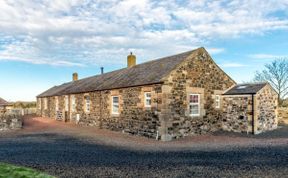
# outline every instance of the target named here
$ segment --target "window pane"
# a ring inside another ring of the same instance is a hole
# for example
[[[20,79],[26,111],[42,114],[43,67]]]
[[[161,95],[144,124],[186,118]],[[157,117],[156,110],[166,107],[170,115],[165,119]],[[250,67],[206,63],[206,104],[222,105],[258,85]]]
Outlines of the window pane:
[[[146,93],[146,97],[149,98],[151,98],[151,93]]]
[[[86,112],[90,112],[90,96],[85,96],[86,104]]]
[[[71,98],[72,112],[75,112],[76,108],[75,96],[73,94]]]
[[[190,103],[198,103],[199,101],[199,95],[190,95]]]
[[[113,105],[113,111],[114,113],[118,113],[119,107],[118,105]]]
[[[144,93],[145,99],[144,97],[145,101],[145,107],[151,107],[151,92],[148,92]]]
[[[113,103],[118,103],[119,101],[119,97],[113,97]]]
[[[119,106],[117,105],[113,105],[113,113],[118,113],[119,111]]]
[[[112,112],[116,114],[120,113],[119,112],[119,97],[118,96],[114,96],[112,99]]]
[[[190,114],[195,115],[199,114],[199,105],[190,105]]]
[[[151,99],[146,99],[146,106],[150,106],[151,104]]]

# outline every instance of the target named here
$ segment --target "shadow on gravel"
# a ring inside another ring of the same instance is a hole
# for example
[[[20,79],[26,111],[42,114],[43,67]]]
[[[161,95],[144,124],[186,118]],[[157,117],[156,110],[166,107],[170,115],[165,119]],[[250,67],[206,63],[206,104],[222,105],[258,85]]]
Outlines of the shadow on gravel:
[[[239,137],[255,138],[258,139],[265,139],[282,138],[288,138],[288,125],[279,125],[277,129],[272,131],[269,131],[255,135],[243,133],[228,132],[224,131],[218,131],[213,133],[214,136],[221,136],[226,135],[224,136]]]
[[[250,175],[261,176],[273,175],[278,176],[286,175],[288,166],[288,146],[281,146],[246,148],[236,148],[232,150],[214,151],[164,151],[158,152],[136,151],[127,150],[115,147],[90,143],[87,141],[82,141],[76,138],[69,136],[54,134],[29,134],[0,140],[0,161],[34,168],[59,177],[82,177],[97,176],[101,177],[105,176],[120,177],[183,177],[192,176],[203,177],[209,176],[217,177],[230,176],[245,177]]]

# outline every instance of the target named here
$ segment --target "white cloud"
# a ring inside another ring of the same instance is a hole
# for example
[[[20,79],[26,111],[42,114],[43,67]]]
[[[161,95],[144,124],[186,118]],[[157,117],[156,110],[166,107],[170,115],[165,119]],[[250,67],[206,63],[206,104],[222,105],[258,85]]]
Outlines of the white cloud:
[[[220,53],[226,50],[209,46],[209,41],[224,38],[233,38],[247,34],[262,34],[268,31],[283,29],[288,30],[288,18],[280,18],[274,15],[277,12],[284,12],[288,7],[288,0],[267,1],[257,0],[252,1],[248,0],[218,1],[212,1],[206,0],[185,2],[173,0],[162,1],[150,0],[68,0],[23,0],[19,1],[13,0],[0,0],[0,39],[7,39],[5,43],[0,41],[0,56],[10,60],[16,60],[34,63],[57,65],[76,65],[80,64],[87,65],[94,64],[103,65],[119,63],[119,57],[126,56],[131,49],[146,59],[158,57],[169,54],[190,50],[196,47],[203,46],[208,47],[208,51],[214,53]]]
[[[220,64],[221,67],[226,68],[236,68],[243,67],[247,67],[247,65],[239,63],[235,63],[231,62],[233,63],[224,63]]]
[[[207,51],[211,54],[217,54],[225,52],[225,49],[223,48],[208,48]]]
[[[249,57],[255,59],[275,59],[288,58],[288,55],[284,56],[286,55],[280,55],[266,54],[252,54],[247,57]]]

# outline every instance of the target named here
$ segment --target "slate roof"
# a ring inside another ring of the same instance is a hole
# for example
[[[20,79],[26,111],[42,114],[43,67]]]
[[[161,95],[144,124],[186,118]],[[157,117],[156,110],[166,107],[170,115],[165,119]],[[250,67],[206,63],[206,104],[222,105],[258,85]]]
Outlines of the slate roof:
[[[77,81],[61,84],[63,85],[53,87],[39,95],[37,97],[59,96],[61,95],[81,93],[106,90],[120,88],[124,88],[128,87],[146,85],[150,84],[163,83],[163,78],[167,75],[189,56],[202,48],[199,48],[194,50],[179,54],[154,60],[134,66],[130,68],[125,68],[107,73],[86,78]]]
[[[0,98],[0,106],[7,106],[11,105],[11,104],[4,100],[5,99]]]
[[[236,95],[251,94],[255,94],[259,91],[265,86],[269,83],[249,83],[247,84],[239,84],[231,88],[231,89],[224,93],[224,95]]]

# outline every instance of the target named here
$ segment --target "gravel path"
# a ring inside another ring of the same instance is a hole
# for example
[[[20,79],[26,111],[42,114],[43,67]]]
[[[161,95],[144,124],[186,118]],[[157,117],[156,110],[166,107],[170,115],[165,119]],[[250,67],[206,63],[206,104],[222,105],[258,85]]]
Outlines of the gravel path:
[[[58,123],[53,121],[41,120],[37,118],[33,120],[30,119],[25,121],[25,128],[19,131],[4,133],[0,136],[0,161],[14,164],[31,167],[59,177],[258,177],[288,177],[288,128],[286,125],[280,132],[282,137],[264,138],[264,136],[257,138],[252,138],[241,135],[225,136],[225,133],[219,133],[212,135],[186,138],[176,141],[165,143],[149,139],[132,136],[109,131],[98,130],[89,128],[80,128],[74,125]]]

